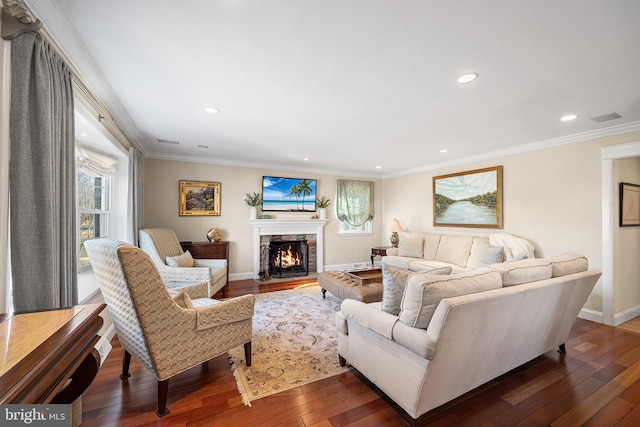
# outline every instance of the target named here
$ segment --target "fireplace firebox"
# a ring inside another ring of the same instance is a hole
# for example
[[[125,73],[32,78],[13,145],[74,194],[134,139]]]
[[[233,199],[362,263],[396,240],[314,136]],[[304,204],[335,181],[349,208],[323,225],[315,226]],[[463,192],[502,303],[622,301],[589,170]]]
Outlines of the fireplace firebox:
[[[269,273],[271,277],[278,278],[282,278],[302,276],[308,275],[308,245],[306,240],[297,240],[295,241],[271,241],[269,244]]]

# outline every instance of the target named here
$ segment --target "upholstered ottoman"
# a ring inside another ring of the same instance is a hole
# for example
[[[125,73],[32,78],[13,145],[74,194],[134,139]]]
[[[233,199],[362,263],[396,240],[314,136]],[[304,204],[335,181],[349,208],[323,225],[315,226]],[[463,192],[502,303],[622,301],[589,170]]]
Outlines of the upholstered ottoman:
[[[322,289],[323,299],[326,295],[326,291],[330,292],[341,299],[351,299],[361,301],[365,303],[376,302],[381,301],[383,288],[382,283],[381,272],[379,279],[376,277],[372,277],[362,280],[350,273],[342,271],[321,272],[318,276],[318,280],[319,284]]]

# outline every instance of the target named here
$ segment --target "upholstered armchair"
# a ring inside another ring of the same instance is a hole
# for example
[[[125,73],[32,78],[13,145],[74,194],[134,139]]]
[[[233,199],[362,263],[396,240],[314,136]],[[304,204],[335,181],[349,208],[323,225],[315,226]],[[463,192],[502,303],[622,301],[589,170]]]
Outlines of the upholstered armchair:
[[[227,282],[227,260],[221,259],[194,259],[194,267],[174,267],[167,265],[167,257],[177,257],[184,253],[176,235],[172,230],[164,228],[139,229],[139,245],[152,259],[166,285],[170,288],[183,289],[193,297],[193,293],[184,286],[191,286],[200,282],[208,282],[208,295],[213,296],[217,291],[222,290],[222,296],[225,297],[225,286]]]
[[[238,346],[243,345],[248,366],[251,360],[252,319],[254,310],[254,297],[250,295],[219,301],[208,298],[192,300],[185,292],[181,292],[172,298],[162,281],[158,271],[148,255],[140,249],[125,243],[102,239],[85,241],[85,246],[124,352],[122,379],[128,378],[131,355],[156,376],[158,383],[157,414],[160,418],[169,412],[166,405],[168,392],[169,379],[197,365],[205,362]]]

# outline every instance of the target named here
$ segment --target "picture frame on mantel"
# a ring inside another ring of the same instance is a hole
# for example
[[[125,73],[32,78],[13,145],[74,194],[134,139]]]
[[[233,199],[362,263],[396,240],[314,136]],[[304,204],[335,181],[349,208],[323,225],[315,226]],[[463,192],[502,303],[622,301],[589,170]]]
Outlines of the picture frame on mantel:
[[[433,177],[433,226],[439,226],[458,227],[487,228],[501,229],[503,220],[502,209],[502,188],[503,166],[497,166]]]
[[[622,182],[620,184],[620,227],[635,226],[640,226],[640,185]]]
[[[191,181],[181,180],[179,183],[179,216],[221,216],[221,184],[218,182],[211,182]]]

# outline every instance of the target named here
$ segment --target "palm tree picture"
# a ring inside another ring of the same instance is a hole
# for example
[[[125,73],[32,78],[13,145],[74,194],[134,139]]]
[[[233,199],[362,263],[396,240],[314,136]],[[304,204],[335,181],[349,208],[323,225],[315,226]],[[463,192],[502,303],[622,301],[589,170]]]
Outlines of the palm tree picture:
[[[262,211],[269,211],[308,212],[316,212],[316,195],[317,181],[312,179],[287,178],[281,177],[263,176],[263,196]]]

